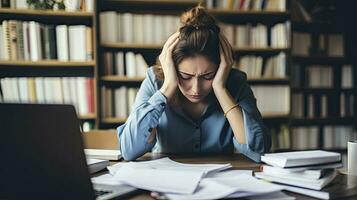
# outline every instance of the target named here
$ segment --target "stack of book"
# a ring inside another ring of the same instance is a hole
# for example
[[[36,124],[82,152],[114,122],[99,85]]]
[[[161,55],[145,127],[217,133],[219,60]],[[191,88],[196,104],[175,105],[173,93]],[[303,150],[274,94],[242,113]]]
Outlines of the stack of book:
[[[338,173],[336,168],[342,167],[341,159],[341,155],[338,153],[319,150],[311,150],[309,151],[301,151],[278,153],[272,153],[262,156],[261,160],[267,164],[262,166],[262,171],[255,174],[257,178],[268,180],[282,185],[286,190],[320,198],[325,199],[329,199],[329,192],[319,191],[335,179]]]

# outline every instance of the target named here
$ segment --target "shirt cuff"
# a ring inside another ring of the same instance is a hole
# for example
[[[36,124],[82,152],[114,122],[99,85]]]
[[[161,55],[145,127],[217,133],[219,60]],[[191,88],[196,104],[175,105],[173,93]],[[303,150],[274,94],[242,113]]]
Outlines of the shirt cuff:
[[[257,153],[253,151],[249,148],[248,144],[239,144],[233,136],[233,143],[236,149],[241,153],[245,155],[249,158],[256,162],[261,162],[261,154],[259,153]]]
[[[167,99],[166,98],[161,92],[161,90],[160,92],[159,90],[155,92],[148,101],[151,105],[155,107],[159,105],[160,106],[164,108],[165,107],[167,103]]]

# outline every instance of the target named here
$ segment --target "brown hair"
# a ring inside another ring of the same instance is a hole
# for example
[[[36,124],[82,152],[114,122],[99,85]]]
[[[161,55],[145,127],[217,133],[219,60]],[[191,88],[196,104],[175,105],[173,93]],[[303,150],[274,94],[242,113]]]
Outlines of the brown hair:
[[[181,21],[182,25],[179,30],[180,33],[179,40],[172,53],[173,61],[176,67],[186,58],[200,56],[204,56],[210,60],[218,66],[220,62],[219,45],[219,37],[220,29],[216,22],[214,18],[205,11],[204,7],[200,6],[193,8],[186,12],[181,15]],[[164,75],[159,60],[154,68],[155,77],[160,80],[164,80]]]

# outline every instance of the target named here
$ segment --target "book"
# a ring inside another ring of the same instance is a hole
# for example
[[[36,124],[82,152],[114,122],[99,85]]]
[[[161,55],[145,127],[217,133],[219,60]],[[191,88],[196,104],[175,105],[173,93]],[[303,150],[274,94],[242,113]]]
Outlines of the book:
[[[69,59],[69,53],[68,34],[68,26],[66,25],[59,25],[57,26],[56,27],[56,44],[58,60],[61,61],[68,61]]]
[[[331,171],[334,170],[335,167],[319,169],[308,169],[301,171],[290,171],[288,167],[287,169],[283,168],[275,167],[267,165],[263,165],[261,168],[264,173],[275,176],[285,177],[289,177],[302,178],[315,180],[319,179]],[[339,164],[343,165],[341,163],[337,163]]]
[[[320,164],[337,162],[341,160],[341,156],[339,153],[331,152],[320,150],[310,150],[306,151],[297,151],[291,152],[275,153],[271,153],[265,154],[261,158],[262,161],[270,165],[279,167],[284,168],[286,167],[305,166]]]
[[[278,114],[288,114],[290,110],[290,89],[288,86],[280,85],[253,85],[255,86],[251,86],[251,88],[257,100],[257,106],[260,111],[263,115]]]
[[[121,158],[121,154],[120,150],[116,150],[98,149],[84,149],[85,154],[87,158],[95,159],[112,160],[119,160]]]
[[[86,59],[86,26],[82,25],[73,25],[68,27],[69,49],[69,57],[71,61],[85,61]]]
[[[278,184],[279,185],[283,187],[283,190],[301,194],[312,197],[320,199],[340,199],[345,198],[349,196],[352,196],[357,195],[357,189],[356,185],[351,185],[348,180],[348,176],[343,174],[339,174],[332,182],[322,189],[320,190],[313,190],[304,188]]]
[[[283,168],[279,168],[279,170],[282,170],[288,172],[300,172],[308,170],[313,170],[320,169],[318,170],[329,169],[334,169],[341,168],[343,166],[341,162],[337,162],[335,163],[331,163],[318,165],[306,166],[301,167]]]
[[[107,160],[95,159],[91,158],[87,158],[87,164],[89,171],[91,174],[95,173],[104,169],[108,166],[109,166],[109,161]]]
[[[328,184],[336,177],[338,173],[336,170],[331,170],[333,171],[328,172],[325,176],[319,179],[313,179],[297,177],[288,176],[274,175],[263,172],[258,172],[254,175],[258,178],[274,182],[286,184],[288,185],[301,187],[316,190],[320,190]]]

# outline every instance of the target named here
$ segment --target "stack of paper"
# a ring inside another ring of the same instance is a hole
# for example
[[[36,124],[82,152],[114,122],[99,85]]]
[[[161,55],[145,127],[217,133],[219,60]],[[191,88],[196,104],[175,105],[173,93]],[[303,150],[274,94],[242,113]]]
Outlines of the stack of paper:
[[[285,190],[302,193],[316,197],[323,198],[324,194],[313,191],[311,190],[320,190],[330,183],[338,174],[335,169],[342,166],[341,161],[341,157],[339,153],[330,152],[318,150],[312,151],[301,151],[281,153],[266,154],[260,159],[269,165],[262,166],[262,172],[256,173],[255,176],[259,178],[278,183],[282,183]],[[291,186],[301,187],[297,189]],[[316,194],[321,194],[320,196],[316,196]]]
[[[121,158],[121,154],[120,150],[116,150],[98,149],[84,149],[85,154],[87,158],[97,159],[110,160],[119,160]]]
[[[87,159],[87,165],[90,173],[94,173],[106,168],[109,164],[109,161],[108,160],[92,159]]]
[[[215,199],[231,197],[231,198],[244,197],[255,197],[260,200],[262,194],[266,194],[272,198],[289,199],[294,199],[280,192],[283,187],[256,179],[252,175],[252,171],[248,170],[225,170],[233,167],[229,164],[184,164],[173,161],[168,158],[163,158],[152,161],[138,162],[119,163],[115,165],[107,167],[110,173],[99,177],[92,178],[92,183],[103,184],[118,185],[123,184],[133,186],[137,188],[158,192],[170,199]]]

